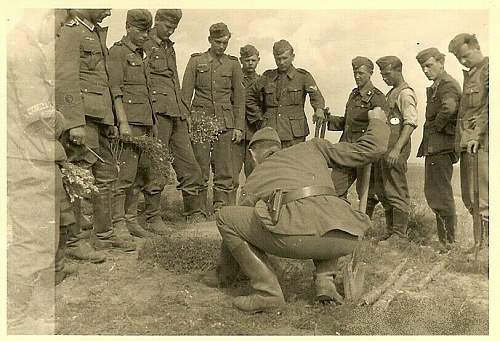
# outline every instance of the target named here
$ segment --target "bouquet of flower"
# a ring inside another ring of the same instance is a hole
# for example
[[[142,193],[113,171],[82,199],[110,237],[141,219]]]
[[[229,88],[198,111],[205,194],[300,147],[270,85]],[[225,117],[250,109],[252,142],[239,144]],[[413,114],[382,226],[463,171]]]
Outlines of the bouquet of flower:
[[[220,133],[218,123],[215,117],[208,117],[205,112],[199,111],[191,111],[191,127],[190,138],[193,143],[198,143],[213,142],[217,140]]]
[[[64,162],[59,166],[61,166],[62,178],[64,187],[69,196],[71,202],[73,202],[77,199],[82,199],[89,196],[90,194],[99,192],[98,189],[95,185],[95,179],[90,170],[81,167],[72,163],[68,162]]]
[[[120,137],[118,143],[118,147],[112,147],[118,150],[116,157],[119,159],[124,143],[132,144],[136,148],[143,152],[151,164],[151,167],[154,173],[158,174],[166,178],[168,182],[173,181],[173,170],[171,165],[174,159],[170,153],[168,147],[158,138],[146,135],[145,135],[134,137],[135,136]],[[114,156],[115,152],[113,152]]]

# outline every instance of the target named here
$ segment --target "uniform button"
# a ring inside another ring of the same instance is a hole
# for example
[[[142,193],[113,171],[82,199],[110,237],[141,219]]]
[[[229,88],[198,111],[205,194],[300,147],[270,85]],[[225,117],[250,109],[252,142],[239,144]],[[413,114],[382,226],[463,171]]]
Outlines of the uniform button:
[[[128,99],[128,103],[131,103],[133,101],[129,100]]]
[[[153,91],[153,94],[156,94],[156,91]]]
[[[134,62],[130,63],[134,66],[135,66],[135,63]]]
[[[155,56],[156,59],[160,58],[158,57],[160,56]]]
[[[84,92],[88,92],[88,90],[86,89],[84,89]]]

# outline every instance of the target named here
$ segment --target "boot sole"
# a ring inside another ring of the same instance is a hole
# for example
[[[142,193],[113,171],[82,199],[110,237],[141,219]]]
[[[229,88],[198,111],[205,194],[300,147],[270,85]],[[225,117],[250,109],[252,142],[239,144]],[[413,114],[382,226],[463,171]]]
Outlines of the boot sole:
[[[65,252],[65,256],[74,260],[80,261],[94,263],[92,264],[97,264],[104,263],[106,260],[106,258],[102,259],[94,259],[82,258],[74,256],[75,255],[67,254]]]

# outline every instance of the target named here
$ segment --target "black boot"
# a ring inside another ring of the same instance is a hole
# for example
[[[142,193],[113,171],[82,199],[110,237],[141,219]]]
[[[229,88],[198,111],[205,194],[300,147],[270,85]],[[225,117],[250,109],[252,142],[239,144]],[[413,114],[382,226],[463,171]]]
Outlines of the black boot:
[[[385,230],[383,235],[378,238],[379,242],[387,239],[393,234],[393,211],[392,207],[385,207],[384,205],[384,212],[386,224]]]
[[[375,208],[378,203],[378,200],[374,198],[368,198],[367,200],[366,213],[369,217],[371,221],[372,220]]]
[[[449,216],[442,216],[442,218],[444,222],[446,232],[446,236],[447,242],[451,244],[455,243],[455,233],[457,221],[457,219],[456,215],[451,215]]]
[[[402,211],[396,208],[393,208],[393,228],[394,234],[395,234],[402,238],[407,238],[407,229],[409,217],[409,213],[407,212]]]
[[[316,268],[314,275],[314,286],[316,298],[319,302],[324,303],[328,303],[343,304],[344,300],[342,296],[338,293],[334,280],[336,274],[337,268],[337,259],[332,259],[328,260],[313,260],[314,264]]]
[[[207,273],[203,275],[202,280],[207,286],[211,287],[226,288],[232,286],[235,282],[240,271],[239,265],[225,245],[224,242],[221,242],[221,250],[217,267],[215,270],[212,270]]]
[[[439,241],[441,244],[446,245],[447,243],[447,229],[445,223],[444,217],[436,213],[435,215],[436,217],[436,221],[437,233]]]
[[[233,304],[236,308],[246,312],[253,313],[266,311],[278,308],[284,304],[284,299],[282,291],[276,275],[269,267],[265,260],[266,256],[259,250],[244,241],[242,244],[237,247],[232,252],[233,257],[239,264],[243,272],[249,277],[251,286],[256,292],[247,296],[239,296],[234,299]]]

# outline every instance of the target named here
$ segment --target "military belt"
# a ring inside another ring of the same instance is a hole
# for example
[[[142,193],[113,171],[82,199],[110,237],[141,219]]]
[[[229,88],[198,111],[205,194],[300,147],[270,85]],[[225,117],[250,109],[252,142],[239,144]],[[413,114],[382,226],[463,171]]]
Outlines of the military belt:
[[[326,195],[327,196],[337,196],[336,192],[333,188],[325,186],[308,186],[288,192],[283,194],[281,204],[284,205],[290,202],[310,197]]]

